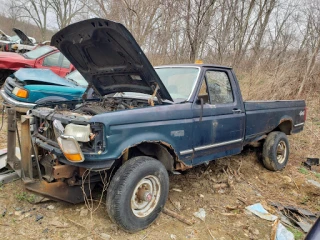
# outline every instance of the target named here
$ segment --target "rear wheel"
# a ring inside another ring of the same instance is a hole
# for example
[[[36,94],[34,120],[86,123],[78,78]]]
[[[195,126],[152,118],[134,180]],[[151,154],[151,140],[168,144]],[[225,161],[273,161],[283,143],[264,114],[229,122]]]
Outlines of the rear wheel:
[[[107,193],[107,211],[112,221],[128,232],[135,232],[143,229],[149,226],[158,216],[162,210],[167,199],[169,188],[169,180],[167,171],[161,162],[150,157],[140,156],[129,160],[123,165],[119,169],[115,174],[110,183]]]
[[[264,144],[263,149],[263,163],[266,168],[273,171],[278,171],[283,169],[286,165],[288,161],[289,153],[289,143],[286,135],[285,133],[276,131],[277,132],[271,132],[268,136]]]

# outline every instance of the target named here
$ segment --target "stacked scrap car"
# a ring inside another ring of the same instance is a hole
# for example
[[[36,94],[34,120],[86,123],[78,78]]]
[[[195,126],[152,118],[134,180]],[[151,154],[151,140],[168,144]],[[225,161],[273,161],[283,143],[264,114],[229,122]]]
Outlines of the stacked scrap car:
[[[6,106],[15,108],[16,111],[21,112],[25,112],[36,105],[48,102],[54,102],[72,100],[80,100],[86,89],[88,84],[77,70],[73,71],[64,78],[61,77],[54,73],[49,69],[44,69],[22,68],[9,76],[0,92],[2,98]]]
[[[4,81],[14,72],[22,68],[36,68],[49,69],[59,76],[64,77],[69,73],[75,69],[68,59],[64,57],[59,50],[54,47],[50,46],[43,46],[35,49],[26,53],[22,54],[7,52],[0,52],[0,85],[3,85]]]
[[[3,32],[0,30],[1,39],[0,42],[0,50],[2,51],[23,53],[31,50],[35,48],[36,44],[36,40],[34,38],[26,36],[22,31],[16,28],[11,29],[16,33],[16,35],[11,37],[7,35]]]

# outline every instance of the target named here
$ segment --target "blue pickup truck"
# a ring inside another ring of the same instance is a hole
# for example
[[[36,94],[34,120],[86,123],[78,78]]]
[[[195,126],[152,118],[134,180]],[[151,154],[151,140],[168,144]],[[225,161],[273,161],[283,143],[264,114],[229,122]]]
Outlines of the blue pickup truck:
[[[32,118],[31,125],[32,144],[41,169],[40,180],[26,184],[27,189],[52,198],[73,203],[83,201],[83,190],[87,194],[89,182],[91,188],[102,180],[109,179],[106,204],[109,217],[126,231],[133,232],[147,227],[157,218],[167,199],[169,188],[168,172],[182,171],[219,158],[240,153],[245,145],[258,144],[263,145],[263,164],[268,170],[277,171],[283,169],[289,160],[289,144],[287,136],[303,130],[306,116],[305,101],[243,101],[235,74],[231,68],[209,64],[190,64],[161,66],[153,68],[134,38],[123,25],[105,19],[91,19],[70,25],[54,35],[51,41],[74,65],[99,95],[99,99],[42,104],[37,106],[30,114]]]

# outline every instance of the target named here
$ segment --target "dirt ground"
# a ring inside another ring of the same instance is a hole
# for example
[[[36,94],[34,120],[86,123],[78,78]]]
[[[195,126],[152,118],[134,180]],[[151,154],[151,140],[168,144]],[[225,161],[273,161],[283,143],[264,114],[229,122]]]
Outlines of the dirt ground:
[[[192,169],[180,175],[170,175],[170,192],[166,207],[184,216],[188,219],[194,220],[195,224],[189,226],[163,213],[149,228],[134,234],[129,234],[123,231],[110,221],[105,208],[104,199],[99,206],[98,200],[93,203],[94,212],[89,211],[85,204],[72,205],[64,203],[51,201],[35,204],[29,203],[36,199],[34,195],[24,189],[23,183],[19,180],[0,186],[0,227],[1,239],[143,239],[270,239],[272,222],[264,220],[245,211],[246,206],[256,203],[260,203],[271,213],[277,215],[276,209],[270,205],[270,202],[279,202],[285,205],[292,205],[303,208],[315,213],[320,211],[320,189],[308,183],[308,178],[320,182],[320,167],[316,168],[314,172],[303,168],[300,164],[308,157],[320,157],[320,103],[318,99],[308,103],[308,119],[303,133],[289,137],[291,151],[288,166],[281,172],[272,172],[265,169],[259,160],[259,154],[254,148],[248,148],[240,155],[221,159],[212,162],[207,166],[203,165]],[[6,147],[6,122],[0,134],[0,148]],[[192,215],[202,207],[207,214],[204,222]],[[303,239],[304,235],[298,228],[293,230],[296,239]],[[214,188],[220,183],[227,183],[227,188]]]

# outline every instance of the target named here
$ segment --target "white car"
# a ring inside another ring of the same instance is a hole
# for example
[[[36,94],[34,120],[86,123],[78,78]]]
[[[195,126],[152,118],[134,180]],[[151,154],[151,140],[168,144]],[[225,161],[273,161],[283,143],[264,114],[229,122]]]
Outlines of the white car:
[[[13,31],[18,35],[11,36],[11,37],[7,35],[2,31],[0,29],[0,50],[5,51],[24,52],[26,52],[32,50],[36,45],[36,39],[32,37],[26,36],[21,30],[14,28],[13,27]]]

